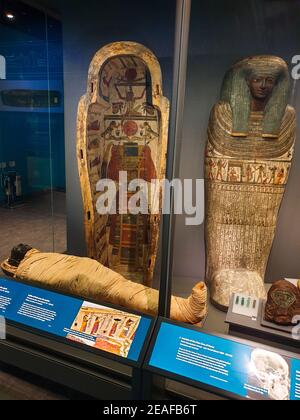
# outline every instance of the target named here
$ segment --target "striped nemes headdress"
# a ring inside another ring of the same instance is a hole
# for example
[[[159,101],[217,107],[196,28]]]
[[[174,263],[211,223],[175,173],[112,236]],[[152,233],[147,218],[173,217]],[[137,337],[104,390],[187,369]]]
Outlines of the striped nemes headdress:
[[[255,56],[249,57],[233,65],[226,75],[223,83],[221,95],[221,100],[230,104],[233,115],[233,124],[232,135],[236,137],[244,137],[248,135],[248,129],[252,98],[248,82],[252,78],[269,76],[275,78],[276,82],[273,92],[264,112],[265,114],[263,126],[263,138],[278,138],[282,122],[288,103],[288,99],[290,87],[290,77],[288,67],[285,61],[279,57],[271,56]]]

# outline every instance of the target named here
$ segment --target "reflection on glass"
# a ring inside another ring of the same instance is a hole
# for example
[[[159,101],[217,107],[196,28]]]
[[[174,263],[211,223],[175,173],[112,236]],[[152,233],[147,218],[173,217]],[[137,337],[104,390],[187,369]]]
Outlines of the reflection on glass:
[[[44,251],[66,251],[65,216],[64,122],[63,105],[63,76],[61,23],[20,2],[9,2],[10,10],[1,9],[0,24],[0,64],[1,68],[0,93],[0,213],[2,229],[2,239],[0,247],[0,259],[4,260],[10,253],[11,248],[19,243],[26,243]]]

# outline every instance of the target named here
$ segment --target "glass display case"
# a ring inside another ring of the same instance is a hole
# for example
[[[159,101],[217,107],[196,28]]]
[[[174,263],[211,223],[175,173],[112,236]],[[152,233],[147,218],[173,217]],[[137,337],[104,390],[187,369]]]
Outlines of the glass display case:
[[[24,242],[49,252],[53,251],[66,252],[65,158],[64,147],[64,98],[63,75],[62,36],[61,22],[40,11],[20,2],[5,2],[1,3],[1,19],[0,23],[1,39],[1,132],[1,190],[0,195],[3,238],[1,248],[1,259],[5,259],[14,245]]]
[[[211,232],[212,226],[209,201],[214,200],[207,189],[206,202],[206,221],[200,226],[192,227],[186,226],[184,217],[178,216],[176,224],[176,235],[174,255],[174,277],[184,277],[180,284],[188,285],[188,279],[211,278],[210,266],[217,257],[209,255],[214,253],[213,247],[217,247],[217,253],[224,253],[222,264],[219,260],[218,267],[235,268],[232,262],[236,259],[236,268],[247,268],[261,272],[267,288],[269,284],[283,278],[298,279],[297,251],[299,247],[297,227],[297,170],[297,141],[293,162],[285,169],[279,167],[278,158],[272,158],[269,168],[259,164],[262,158],[257,150],[253,157],[244,162],[235,162],[241,158],[235,153],[233,159],[226,163],[226,152],[221,153],[215,158],[208,149],[212,142],[207,143],[207,129],[212,130],[209,120],[213,108],[224,96],[224,79],[228,71],[236,63],[248,57],[260,56],[260,66],[264,60],[263,56],[274,56],[282,58],[287,64],[290,81],[290,88],[287,103],[297,110],[299,91],[297,71],[298,56],[297,51],[299,8],[298,2],[289,3],[285,1],[273,2],[267,1],[242,4],[232,1],[228,7],[217,1],[201,6],[192,2],[186,99],[181,156],[180,179],[206,179],[206,189],[210,180],[215,180],[216,184],[230,180],[230,170],[233,184],[245,181],[257,185],[287,184],[280,211],[278,207],[274,208],[273,218],[279,218],[274,222],[260,221],[265,229],[269,226],[272,230],[269,244],[259,245],[260,238],[267,234],[267,230],[257,231],[255,237],[247,234],[247,227],[253,232],[257,223],[243,206],[250,206],[254,199],[254,188],[250,194],[248,205],[245,193],[237,194],[234,199],[240,201],[237,225],[244,224],[243,230],[233,231],[226,233],[226,229],[232,228],[234,221],[225,221],[226,228],[215,241],[211,236],[220,234],[215,231]],[[213,328],[223,332],[226,327],[219,318],[220,313],[213,308],[210,313]],[[250,243],[259,260],[256,264],[249,255],[253,252],[246,248],[233,250],[242,241]],[[286,171],[290,178],[283,181],[279,179],[281,171]],[[235,218],[235,214],[229,215],[230,207],[226,208],[227,215],[220,213],[219,217]],[[255,216],[259,218],[259,209],[257,204],[253,209]],[[290,135],[291,141],[299,134],[294,132]],[[179,245],[182,240],[186,244],[183,248]],[[214,207],[211,212],[218,213],[218,209]],[[180,282],[174,280],[173,288]],[[222,242],[219,249],[217,241]],[[262,195],[258,201],[264,200]],[[250,162],[255,162],[252,168]],[[263,268],[258,267],[262,262]],[[236,137],[242,141],[243,137]],[[195,157],[195,150],[199,150]]]

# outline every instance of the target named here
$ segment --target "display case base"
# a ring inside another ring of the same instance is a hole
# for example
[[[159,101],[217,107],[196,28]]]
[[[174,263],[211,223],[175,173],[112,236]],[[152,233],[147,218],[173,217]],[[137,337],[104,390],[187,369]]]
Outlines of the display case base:
[[[102,357],[87,351],[81,350],[18,328],[11,326],[7,326],[7,340],[0,340],[0,362],[14,367],[38,376],[78,392],[99,400],[126,400],[139,399],[141,391],[141,378],[139,369],[132,368]]]
[[[300,340],[295,339],[292,333],[292,327],[283,328],[279,328],[274,324],[262,322],[264,311],[264,300],[259,301],[258,315],[256,319],[233,313],[233,304],[234,300],[232,299],[226,320],[229,325],[229,334],[241,338],[253,340],[263,344],[283,349],[289,351],[295,352],[295,348],[299,352]]]

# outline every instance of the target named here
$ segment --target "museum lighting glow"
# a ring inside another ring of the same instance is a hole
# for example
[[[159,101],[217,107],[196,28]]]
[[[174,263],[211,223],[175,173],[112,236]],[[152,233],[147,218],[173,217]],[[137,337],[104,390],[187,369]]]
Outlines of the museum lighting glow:
[[[15,20],[15,15],[11,12],[5,12],[5,16],[7,20],[11,21]]]

